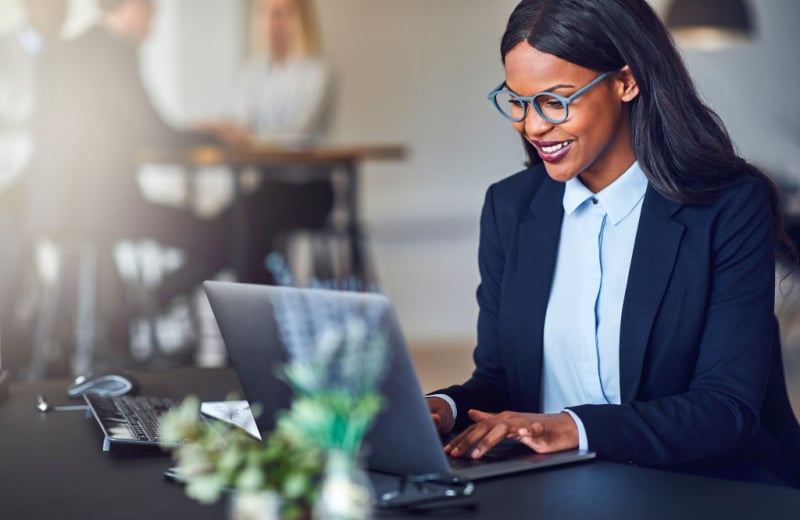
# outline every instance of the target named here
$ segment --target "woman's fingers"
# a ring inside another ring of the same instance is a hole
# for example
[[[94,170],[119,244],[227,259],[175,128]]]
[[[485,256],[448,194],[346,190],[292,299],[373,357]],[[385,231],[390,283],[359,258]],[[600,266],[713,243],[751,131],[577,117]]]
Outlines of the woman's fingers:
[[[474,459],[478,459],[496,445],[507,437],[508,429],[507,425],[500,423],[495,423],[470,452],[469,456]]]
[[[467,455],[473,458],[479,458],[504,439],[515,434],[514,433],[525,420],[524,415],[510,412],[504,412],[500,414],[489,413],[478,410],[469,410],[468,414],[475,423],[445,446],[445,453],[455,457]]]
[[[473,421],[477,422],[489,419],[496,417],[496,414],[485,412],[475,409],[471,409],[467,411],[469,416]]]

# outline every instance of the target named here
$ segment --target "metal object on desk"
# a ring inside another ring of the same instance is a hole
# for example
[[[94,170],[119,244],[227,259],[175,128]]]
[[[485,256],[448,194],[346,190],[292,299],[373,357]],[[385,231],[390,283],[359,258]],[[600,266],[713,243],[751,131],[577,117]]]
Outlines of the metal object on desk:
[[[0,403],[4,401],[4,400],[8,398],[9,390],[8,391],[10,377],[7,370],[0,368]]]
[[[7,370],[2,368],[2,332],[0,329],[0,403],[7,399],[8,397],[10,381],[10,376]]]
[[[89,408],[85,405],[60,405],[56,406],[50,405],[43,394],[37,394],[37,403],[36,408],[42,413],[46,413],[52,411],[85,411]]]

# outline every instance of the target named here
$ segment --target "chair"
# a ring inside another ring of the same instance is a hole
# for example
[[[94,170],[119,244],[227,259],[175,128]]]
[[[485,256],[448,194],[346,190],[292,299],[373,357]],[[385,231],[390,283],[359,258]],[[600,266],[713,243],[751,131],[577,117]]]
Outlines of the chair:
[[[127,320],[127,309],[131,306],[150,323],[151,330],[155,331],[157,308],[154,295],[142,277],[141,259],[135,258],[138,278],[134,284],[132,298],[127,298],[114,258],[115,241],[100,243],[75,236],[63,236],[56,239],[41,239],[34,246],[35,267],[34,280],[36,305],[30,362],[25,377],[29,382],[39,380],[48,376],[48,367],[54,357],[71,355],[68,368],[71,375],[87,375],[93,372],[98,345],[109,328],[104,325],[115,319]],[[55,350],[64,333],[60,329],[71,319],[73,352]],[[158,337],[153,333],[151,340],[158,352]],[[118,353],[128,357],[127,342]]]
[[[794,414],[788,395],[786,387],[778,322],[775,318],[773,333],[773,344],[769,377],[761,415],[761,420],[763,427],[774,436],[798,483],[800,483],[800,426]]]
[[[292,271],[299,282],[312,280],[319,283],[328,284],[344,289],[353,290],[365,290],[375,283],[375,277],[364,257],[360,258],[361,264],[357,270],[354,260],[352,237],[349,230],[329,224],[317,229],[298,229],[285,234],[279,241],[282,245],[279,250],[285,256]]]

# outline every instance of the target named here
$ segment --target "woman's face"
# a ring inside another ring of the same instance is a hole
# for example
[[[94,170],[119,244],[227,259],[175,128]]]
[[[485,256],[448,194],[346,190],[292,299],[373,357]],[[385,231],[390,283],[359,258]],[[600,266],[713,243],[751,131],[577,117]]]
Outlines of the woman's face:
[[[627,103],[637,95],[638,91],[630,71],[626,68],[621,72],[611,75],[584,93],[569,105],[569,118],[561,124],[553,124],[544,120],[529,106],[524,120],[513,124],[516,130],[535,147],[543,161],[549,176],[555,180],[564,182],[577,176],[593,193],[602,190],[623,173],[635,160],[631,139],[629,113]],[[532,96],[540,92],[549,91],[568,97],[606,71],[594,71],[540,51],[523,41],[505,55],[506,84],[509,89],[522,96]]]
[[[259,7],[260,13],[262,32],[268,39],[268,43],[271,50],[277,55],[282,56],[288,52],[295,36],[295,30],[297,23],[297,15],[294,0],[262,0]]]

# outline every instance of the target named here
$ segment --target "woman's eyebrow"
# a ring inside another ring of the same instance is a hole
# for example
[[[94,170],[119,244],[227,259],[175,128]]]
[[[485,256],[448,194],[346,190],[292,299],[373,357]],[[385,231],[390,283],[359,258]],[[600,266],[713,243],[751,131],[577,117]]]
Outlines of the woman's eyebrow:
[[[544,90],[543,92],[550,92],[558,89],[565,88],[574,88],[574,85],[566,84],[557,84],[555,85],[550,87]]]
[[[574,85],[568,84],[557,84],[543,90],[537,92],[551,92],[558,89],[567,88],[575,88]],[[506,82],[505,85],[507,89],[514,93],[519,95],[518,91],[514,89]]]

